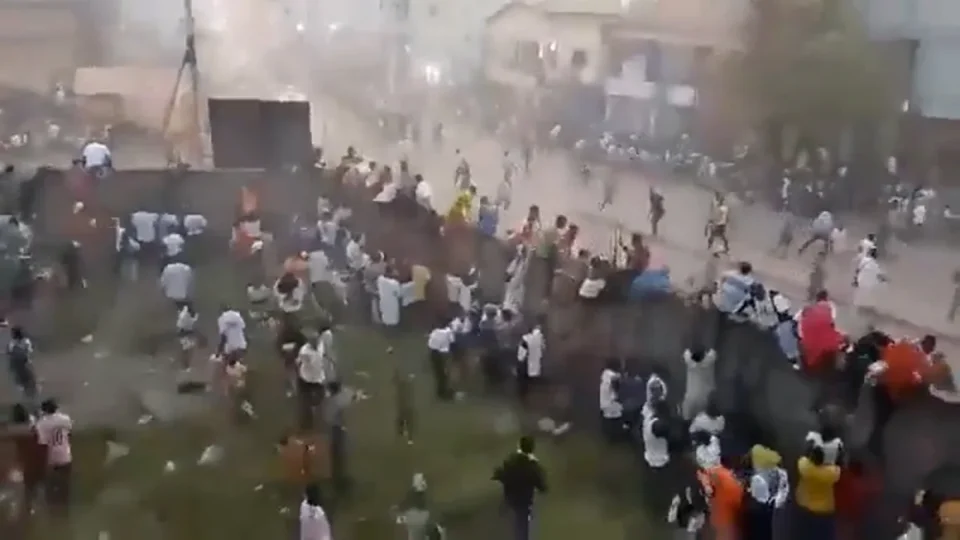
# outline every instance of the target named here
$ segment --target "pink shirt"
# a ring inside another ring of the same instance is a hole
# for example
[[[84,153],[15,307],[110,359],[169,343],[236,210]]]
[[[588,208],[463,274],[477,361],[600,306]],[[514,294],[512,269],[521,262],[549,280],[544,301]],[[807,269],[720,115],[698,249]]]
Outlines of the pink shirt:
[[[329,522],[322,508],[318,506],[312,506],[305,501],[301,503],[300,512],[300,540],[332,540],[332,535]]]
[[[47,447],[49,465],[54,466],[70,464],[72,460],[72,453],[70,439],[72,428],[72,419],[67,415],[61,412],[41,416],[36,423],[37,434],[39,443]]]

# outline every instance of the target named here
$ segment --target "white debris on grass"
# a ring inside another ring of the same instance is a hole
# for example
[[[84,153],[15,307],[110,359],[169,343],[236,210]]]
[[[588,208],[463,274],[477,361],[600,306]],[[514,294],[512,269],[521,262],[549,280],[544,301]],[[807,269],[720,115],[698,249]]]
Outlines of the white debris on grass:
[[[88,334],[88,335],[83,336],[80,340],[81,343],[88,344],[92,343],[94,338],[92,334]]]
[[[171,461],[167,461],[165,464],[164,468],[164,472],[167,473],[172,473],[176,471],[177,467],[175,462]]]
[[[546,433],[552,433],[557,427],[556,422],[552,418],[546,417],[542,417],[537,422],[537,426],[540,431]]]
[[[148,424],[154,420],[154,416],[150,414],[145,414],[141,416],[137,419],[137,424],[141,426]]]
[[[109,465],[110,464],[130,454],[130,447],[114,441],[107,441],[106,446],[105,464]]]
[[[219,463],[222,459],[224,455],[224,451],[223,448],[217,445],[209,445],[204,450],[197,462],[198,465],[213,465]]]

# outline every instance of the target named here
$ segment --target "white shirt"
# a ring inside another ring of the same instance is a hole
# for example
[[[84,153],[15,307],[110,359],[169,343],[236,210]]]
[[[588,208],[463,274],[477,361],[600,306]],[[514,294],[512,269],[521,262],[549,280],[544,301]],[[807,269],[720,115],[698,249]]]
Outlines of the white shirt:
[[[400,303],[402,295],[401,287],[398,280],[382,275],[377,278],[377,290],[381,323],[386,326],[395,326],[399,324],[400,316]]]
[[[165,266],[160,277],[160,283],[165,296],[169,299],[176,301],[184,301],[189,298],[192,287],[193,279],[193,269],[188,265],[181,262],[174,262]]]
[[[927,210],[925,205],[920,204],[916,204],[913,209],[912,221],[914,225],[923,225],[925,222]]]
[[[723,432],[725,425],[725,419],[722,415],[714,417],[709,416],[706,412],[701,412],[695,416],[689,427],[690,433],[701,431],[709,433],[712,435],[716,436]]]
[[[387,203],[391,202],[397,197],[398,187],[395,182],[391,182],[384,185],[380,192],[374,197],[373,201],[380,203]]]
[[[181,235],[177,233],[171,233],[163,237],[162,241],[165,247],[165,252],[168,257],[173,257],[178,255],[182,252],[185,241]]]
[[[655,435],[652,428],[657,419],[653,414],[643,417],[642,434],[644,446],[644,459],[650,467],[659,468],[666,466],[670,460],[668,443],[666,439]]]
[[[843,444],[840,438],[835,438],[825,442],[819,432],[812,431],[807,434],[805,440],[809,444],[813,444],[814,446],[822,449],[824,454],[824,463],[827,465],[837,465],[839,456],[843,448]]]
[[[225,339],[224,352],[229,353],[246,350],[247,346],[247,340],[245,334],[245,322],[240,313],[234,310],[229,310],[221,313],[217,320],[218,333]]]
[[[111,153],[107,146],[99,142],[94,141],[86,144],[82,151],[85,167],[104,166],[108,163]]]
[[[132,214],[131,219],[131,223],[135,231],[136,240],[142,243],[150,243],[156,240],[157,233],[156,228],[159,218],[159,214],[140,210]]]
[[[175,214],[164,213],[159,216],[158,222],[160,226],[165,233],[174,229],[179,226],[179,219]]]
[[[429,209],[433,208],[432,203],[432,195],[433,197],[432,189],[426,181],[422,181],[417,184],[415,191],[415,196],[418,203],[422,206]]]
[[[531,377],[538,377],[541,375],[545,344],[545,339],[540,327],[536,327],[531,331],[523,336],[519,345],[517,359],[521,362],[526,362],[527,375]]]
[[[359,242],[353,239],[351,239],[347,244],[345,251],[348,266],[353,270],[361,270],[366,266],[367,258]]]
[[[69,465],[72,461],[72,452],[70,438],[73,426],[71,417],[59,411],[49,415],[43,415],[37,420],[36,425],[38,442],[47,447],[49,465]]]
[[[321,241],[328,246],[334,246],[336,243],[337,234],[339,227],[336,222],[332,220],[326,221],[318,221],[317,225],[317,229],[320,235]]]
[[[198,314],[191,314],[190,310],[186,307],[183,307],[178,314],[176,324],[177,331],[189,332],[193,331],[198,320]]]
[[[188,237],[202,234],[205,230],[208,224],[207,220],[204,216],[197,214],[188,214],[183,219],[183,224]]]
[[[858,265],[857,272],[857,288],[870,288],[879,284],[883,279],[883,273],[877,261],[872,257],[867,256],[861,259]]]
[[[771,493],[770,484],[765,476],[766,471],[760,471],[751,475],[749,487],[749,493],[755,500],[763,504],[767,504],[772,500],[776,508],[782,507],[786,502],[790,492],[789,479],[785,471],[778,467],[769,472],[776,474],[779,479],[776,492]]]
[[[300,311],[302,309],[306,293],[303,281],[298,279],[296,286],[289,295],[279,293],[277,289],[277,284],[274,285],[274,289],[275,299],[280,310],[286,313],[292,313]]]
[[[599,390],[599,405],[601,413],[604,418],[612,419],[621,418],[623,414],[623,407],[619,400],[614,386],[616,381],[621,377],[617,372],[609,369],[604,369],[601,375]]]
[[[593,299],[597,298],[600,293],[606,285],[606,281],[603,279],[595,279],[587,278],[582,283],[577,294],[582,298]]]
[[[860,241],[858,247],[857,256],[859,260],[872,250],[877,248],[876,243],[869,238],[865,238]]]
[[[427,346],[429,350],[441,353],[449,353],[455,338],[455,334],[452,328],[447,327],[433,329],[428,336],[427,342]]]
[[[298,354],[296,362],[299,376],[303,381],[310,383],[321,384],[326,381],[326,363],[324,350],[322,346],[318,343],[316,347],[309,343],[302,346]]]
[[[311,284],[327,281],[331,278],[329,260],[325,252],[321,250],[317,250],[309,253],[307,261],[308,276]]]
[[[459,305],[464,312],[468,312],[472,306],[472,290],[463,283],[462,279],[457,276],[448,274],[447,277],[447,283],[448,301]]]
[[[702,469],[708,469],[720,465],[721,461],[721,449],[718,437],[712,435],[707,445],[697,445],[695,452],[695,460],[698,466]]]
[[[299,519],[300,525],[300,531],[299,540],[332,540],[331,526],[322,508],[318,506],[311,506],[305,501],[301,503]]]

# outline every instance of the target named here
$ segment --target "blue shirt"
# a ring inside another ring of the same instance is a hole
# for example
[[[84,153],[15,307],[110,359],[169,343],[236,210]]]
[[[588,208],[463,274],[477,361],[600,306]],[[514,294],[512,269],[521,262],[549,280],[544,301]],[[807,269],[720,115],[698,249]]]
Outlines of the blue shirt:
[[[479,208],[478,215],[478,222],[477,226],[479,231],[486,236],[494,236],[498,227],[499,217],[497,208],[489,205],[484,205]]]

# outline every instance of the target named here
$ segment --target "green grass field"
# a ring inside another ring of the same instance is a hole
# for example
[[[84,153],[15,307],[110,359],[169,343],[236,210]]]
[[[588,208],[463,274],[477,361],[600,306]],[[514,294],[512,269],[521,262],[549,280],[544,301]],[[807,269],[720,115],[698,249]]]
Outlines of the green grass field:
[[[101,531],[109,532],[109,539],[220,540],[293,538],[298,497],[283,486],[275,444],[294,425],[295,401],[285,395],[282,366],[269,345],[265,328],[251,335],[250,381],[257,418],[242,424],[235,421],[224,399],[199,418],[169,423],[156,422],[115,433],[94,430],[75,434],[75,505],[68,525],[38,519],[30,538],[97,538]],[[425,339],[421,334],[387,338],[371,328],[341,328],[336,337],[347,386],[359,389],[371,397],[353,404],[347,414],[349,466],[353,487],[348,495],[330,501],[336,540],[384,540],[402,537],[403,531],[395,524],[391,509],[403,500],[414,472],[423,472],[429,485],[430,508],[453,539],[485,540],[506,535],[508,528],[500,513],[500,487],[490,479],[493,468],[515,447],[519,433],[502,434],[494,427],[496,418],[511,412],[509,400],[469,396],[463,401],[442,404],[433,399],[426,369]],[[537,452],[547,472],[550,492],[539,500],[535,517],[535,537],[558,540],[661,538],[660,520],[651,520],[643,508],[640,471],[630,450],[607,448],[594,433],[573,431],[560,439],[542,437]],[[396,361],[415,374],[416,428],[415,444],[409,445],[395,434],[393,375]],[[211,313],[224,296],[217,291],[241,290],[224,273],[209,269],[201,274],[201,312]],[[108,465],[103,463],[108,437],[130,446],[130,454]],[[223,447],[224,459],[215,465],[196,464],[205,447],[213,443]],[[166,462],[176,463],[176,471],[165,472]],[[67,525],[72,534],[64,537],[58,529]]]

